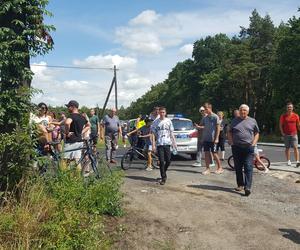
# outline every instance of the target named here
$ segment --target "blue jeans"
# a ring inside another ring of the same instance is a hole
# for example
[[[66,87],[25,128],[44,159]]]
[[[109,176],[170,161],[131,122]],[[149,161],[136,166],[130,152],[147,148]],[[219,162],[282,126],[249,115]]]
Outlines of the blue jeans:
[[[236,173],[236,176],[237,186],[244,186],[244,188],[250,190],[252,185],[253,166],[254,148],[253,146],[245,147],[241,147],[233,145],[232,148],[232,152],[234,160],[234,164]],[[243,167],[244,169],[244,174],[243,171]]]

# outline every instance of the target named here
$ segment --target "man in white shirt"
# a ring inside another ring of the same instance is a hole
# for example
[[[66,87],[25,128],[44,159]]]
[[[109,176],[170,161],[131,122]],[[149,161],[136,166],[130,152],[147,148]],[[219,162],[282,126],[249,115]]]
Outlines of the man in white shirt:
[[[155,143],[153,143],[153,151],[157,150],[157,152],[159,159],[161,179],[160,184],[163,185],[166,183],[167,177],[166,173],[169,166],[171,162],[171,145],[177,151],[177,147],[174,135],[173,133],[174,129],[173,125],[170,119],[166,118],[166,108],[162,107],[159,108],[159,113],[160,117],[153,122],[152,127],[152,133],[154,134],[155,138]]]

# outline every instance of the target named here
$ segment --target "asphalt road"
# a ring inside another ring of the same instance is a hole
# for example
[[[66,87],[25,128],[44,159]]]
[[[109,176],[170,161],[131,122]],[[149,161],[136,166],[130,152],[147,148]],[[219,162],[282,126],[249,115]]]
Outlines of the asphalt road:
[[[175,156],[168,171],[168,180],[165,186],[158,185],[156,179],[159,175],[159,170],[145,171],[143,164],[138,164],[125,172],[125,182],[123,188],[125,195],[126,216],[122,218],[120,222],[125,227],[125,233],[120,241],[116,242],[116,249],[231,249],[300,249],[300,225],[299,221],[300,211],[300,184],[294,182],[300,176],[300,170],[293,167],[287,167],[284,160],[283,148],[263,146],[264,154],[271,159],[271,172],[265,175],[257,170],[254,171],[252,194],[248,197],[244,197],[242,193],[238,193],[233,190],[236,184],[234,172],[229,170],[224,162],[225,172],[221,175],[212,174],[208,176],[201,175],[204,167],[191,167],[193,162],[188,155]],[[118,151],[119,157],[124,152],[123,148]],[[230,152],[226,152],[228,157]]]

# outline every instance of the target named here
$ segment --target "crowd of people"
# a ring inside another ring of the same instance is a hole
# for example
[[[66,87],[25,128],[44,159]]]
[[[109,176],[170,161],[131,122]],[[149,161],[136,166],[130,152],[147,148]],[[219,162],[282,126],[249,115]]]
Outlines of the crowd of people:
[[[161,178],[159,184],[164,185],[167,180],[167,170],[170,165],[172,150],[175,155],[177,148],[172,121],[167,116],[167,111],[165,107],[155,107],[149,115],[137,117],[133,128],[130,132],[127,122],[122,125],[117,115],[117,110],[113,108],[101,121],[95,112],[92,108],[89,115],[79,112],[79,102],[72,100],[66,105],[69,114],[60,113],[57,120],[56,114],[50,111],[45,103],[39,103],[37,113],[31,115],[31,121],[37,125],[39,133],[39,144],[37,148],[40,154],[47,154],[47,148],[50,141],[64,141],[64,147],[63,158],[78,161],[81,156],[81,150],[84,139],[90,139],[95,146],[99,139],[105,142],[105,153],[106,159],[109,163],[116,164],[116,151],[118,147],[118,139],[121,137],[125,148],[127,139],[133,144],[138,144],[142,142],[142,146],[148,153],[147,171],[152,170],[152,164],[151,151],[158,155]],[[260,160],[257,145],[260,131],[256,120],[249,116],[249,105],[243,104],[234,112],[232,121],[228,123],[224,117],[224,113],[220,111],[215,114],[211,103],[206,103],[198,109],[201,115],[200,122],[194,124],[198,132],[197,155],[197,161],[192,166],[201,166],[202,152],[204,150],[205,169],[201,174],[206,175],[211,174],[211,167],[216,166],[215,174],[220,174],[224,172],[221,162],[225,160],[225,140],[231,146],[236,173],[237,191],[244,191],[247,197],[251,192],[253,169],[253,157],[264,167],[267,173],[268,169]],[[290,149],[293,148],[296,162],[296,167],[300,167],[299,158],[297,133],[300,128],[299,116],[293,110],[293,103],[287,103],[287,112],[280,117],[279,127],[285,143],[285,152],[288,166],[292,165],[290,158]],[[57,150],[62,152],[62,146],[58,142]]]

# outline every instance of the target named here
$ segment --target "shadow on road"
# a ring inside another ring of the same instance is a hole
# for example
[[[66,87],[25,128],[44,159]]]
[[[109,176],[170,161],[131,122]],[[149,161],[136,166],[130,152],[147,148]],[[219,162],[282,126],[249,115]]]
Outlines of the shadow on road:
[[[279,231],[283,233],[283,237],[288,239],[292,241],[297,244],[300,244],[300,233],[298,232],[294,229],[286,229],[280,228]]]
[[[203,189],[205,190],[220,191],[231,193],[242,195],[241,193],[235,191],[231,188],[227,188],[218,186],[206,185],[187,185],[187,187]]]
[[[141,176],[125,176],[125,178],[136,180],[146,181],[151,182],[157,182],[157,179],[156,178],[152,178]]]
[[[169,171],[182,172],[191,173],[200,174],[201,172],[201,171],[187,170],[181,169],[171,168],[167,170]]]

